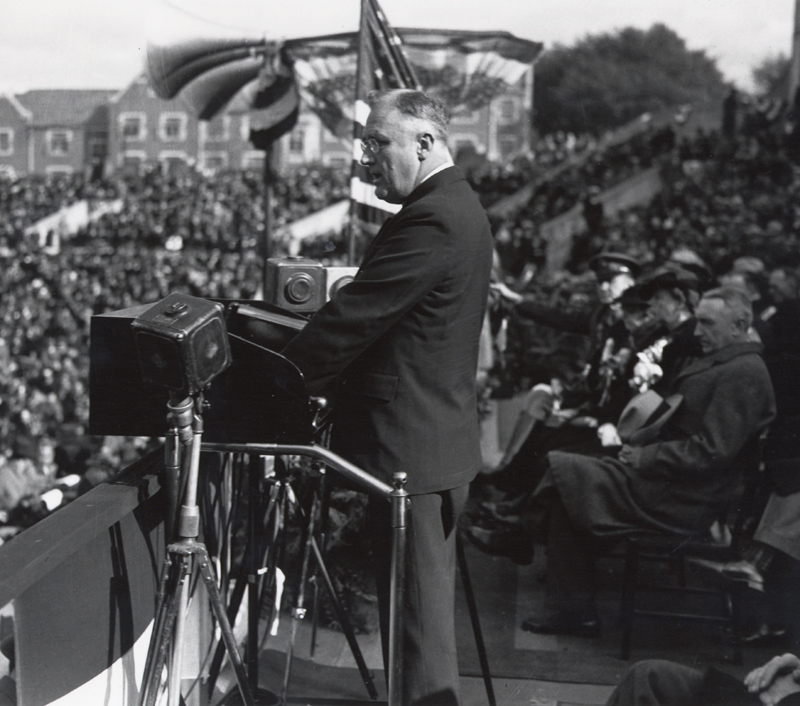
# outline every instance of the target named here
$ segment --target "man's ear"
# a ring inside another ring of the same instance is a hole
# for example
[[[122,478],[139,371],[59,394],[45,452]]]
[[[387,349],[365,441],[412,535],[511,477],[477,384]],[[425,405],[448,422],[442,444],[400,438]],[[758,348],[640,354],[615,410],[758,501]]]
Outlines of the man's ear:
[[[420,161],[424,160],[433,148],[435,139],[430,133],[424,133],[418,136],[418,156]]]

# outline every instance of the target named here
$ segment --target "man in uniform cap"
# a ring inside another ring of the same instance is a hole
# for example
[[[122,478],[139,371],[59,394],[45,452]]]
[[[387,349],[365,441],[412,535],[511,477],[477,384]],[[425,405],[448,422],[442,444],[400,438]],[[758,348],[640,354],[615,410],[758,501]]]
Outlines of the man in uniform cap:
[[[597,255],[590,262],[590,268],[595,272],[601,292],[607,292],[606,296],[610,296],[614,299],[618,298],[625,289],[633,284],[640,271],[640,266],[635,259],[623,253],[605,252]]]

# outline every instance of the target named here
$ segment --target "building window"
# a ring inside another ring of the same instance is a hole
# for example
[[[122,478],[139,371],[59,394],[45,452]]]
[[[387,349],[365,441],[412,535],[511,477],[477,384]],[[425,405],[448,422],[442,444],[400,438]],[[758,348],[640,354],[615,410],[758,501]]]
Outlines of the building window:
[[[347,167],[350,162],[347,158],[342,156],[337,155],[333,155],[326,158],[328,159],[326,161],[327,166],[338,169],[343,169]]]
[[[144,114],[140,113],[123,113],[119,115],[120,130],[122,139],[126,141],[143,141],[146,136],[146,118]]]
[[[515,101],[508,99],[500,101],[498,108],[498,118],[500,124],[509,124],[517,122],[519,118],[518,117],[517,103]]]
[[[9,128],[0,128],[0,156],[9,156],[13,155],[14,149],[14,130]]]
[[[223,115],[216,117],[211,121],[201,122],[201,130],[203,141],[208,142],[218,142],[227,141],[229,138],[230,116]]]
[[[477,152],[477,147],[476,140],[471,137],[459,137],[453,140],[453,154],[458,155],[463,150],[470,152]]]
[[[206,171],[213,172],[217,172],[226,169],[228,165],[228,156],[227,152],[219,151],[213,152],[205,152],[201,154],[201,168]]]
[[[184,142],[187,138],[187,115],[184,113],[165,113],[160,116],[159,123],[159,133],[161,141],[174,142]]]
[[[249,171],[254,171],[263,172],[264,168],[265,156],[264,152],[252,150],[244,153],[242,157],[242,169]]]
[[[136,150],[127,150],[120,156],[120,165],[124,173],[129,174],[139,174],[141,171],[146,161],[146,154],[144,151]]]
[[[305,131],[301,129],[296,129],[290,134],[289,147],[290,152],[294,154],[303,154],[305,145]]]
[[[163,173],[168,174],[180,174],[185,172],[189,164],[189,159],[187,154],[182,151],[167,150],[161,152],[158,156],[158,160],[161,165]]]
[[[461,125],[476,125],[479,121],[480,115],[479,111],[471,111],[463,108],[461,111],[454,113],[451,117],[451,124],[456,126]]]
[[[87,152],[91,160],[101,159],[105,159],[107,155],[107,141],[103,138],[88,138],[87,141],[88,145]]]
[[[69,175],[73,173],[73,167],[66,165],[48,165],[45,169],[46,175]]]
[[[64,130],[50,130],[46,132],[46,137],[48,148],[48,154],[51,156],[66,156],[69,152],[69,148],[73,132]]]
[[[509,158],[515,155],[518,150],[519,140],[513,137],[504,137],[499,139],[499,147],[502,160]]]

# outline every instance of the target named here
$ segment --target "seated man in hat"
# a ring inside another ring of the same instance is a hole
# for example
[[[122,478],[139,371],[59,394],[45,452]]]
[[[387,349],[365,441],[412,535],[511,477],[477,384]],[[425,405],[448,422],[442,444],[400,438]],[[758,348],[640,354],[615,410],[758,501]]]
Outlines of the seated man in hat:
[[[546,544],[550,612],[527,619],[522,628],[542,634],[598,635],[600,627],[595,610],[594,558],[623,538],[643,531],[691,536],[704,535],[726,507],[744,468],[751,464],[758,450],[758,438],[775,416],[775,400],[770,378],[760,354],[760,344],[747,340],[753,313],[748,300],[740,290],[720,288],[706,293],[696,308],[697,332],[704,355],[677,374],[669,395],[683,398],[668,420],[656,429],[645,427],[637,431],[616,457],[595,457],[559,452],[549,453],[547,473],[531,498],[521,526],[510,527],[506,541]]]
[[[682,369],[702,355],[700,343],[695,334],[696,320],[694,316],[694,308],[700,296],[700,284],[696,275],[676,265],[669,264],[652,273],[625,293],[647,302],[650,323],[658,326],[653,342],[637,352],[630,384],[639,394],[650,390],[662,395],[672,388],[676,376]],[[608,422],[597,430],[604,446],[622,445],[614,423]]]
[[[651,349],[639,354],[640,361],[651,363],[658,368],[656,375],[649,378],[647,388],[662,393],[671,389],[675,379],[682,369],[702,355],[702,348],[695,334],[696,324],[694,309],[700,297],[700,283],[695,275],[684,269],[670,266],[659,269],[637,286],[637,294],[648,303],[651,319],[660,322],[666,330],[661,350]]]

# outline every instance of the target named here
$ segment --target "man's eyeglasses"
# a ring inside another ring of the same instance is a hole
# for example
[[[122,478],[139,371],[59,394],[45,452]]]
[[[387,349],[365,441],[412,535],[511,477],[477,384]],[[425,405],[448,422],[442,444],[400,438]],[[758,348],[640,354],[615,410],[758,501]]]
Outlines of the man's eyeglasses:
[[[375,138],[368,138],[361,141],[361,145],[362,153],[377,156],[386,145],[385,143],[381,143]]]

